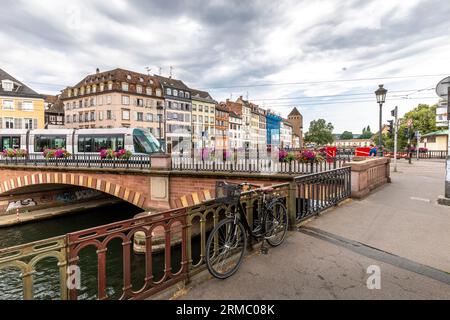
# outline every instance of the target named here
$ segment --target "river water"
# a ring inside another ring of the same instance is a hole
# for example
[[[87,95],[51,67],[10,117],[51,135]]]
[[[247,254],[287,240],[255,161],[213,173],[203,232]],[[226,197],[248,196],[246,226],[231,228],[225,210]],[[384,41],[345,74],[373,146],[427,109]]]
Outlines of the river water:
[[[6,228],[0,228],[0,248],[4,248],[61,235],[72,232],[131,218],[141,210],[126,203],[121,203],[110,206],[83,211],[82,213],[62,216],[52,219]],[[38,263],[34,277],[34,291],[35,299],[60,299],[58,269],[56,265],[56,259],[48,258]],[[123,287],[122,268],[122,247],[121,240],[117,239],[110,242],[107,252],[106,264],[107,296],[112,299],[119,299]],[[79,299],[97,299],[97,259],[94,247],[88,247],[80,252],[80,259],[78,264],[81,270],[81,288],[78,292]],[[22,299],[22,280],[18,269],[8,268],[0,270],[0,299]],[[145,269],[145,256],[132,253],[131,258],[132,282],[134,291],[139,290],[144,285]],[[164,262],[164,253],[153,255],[153,274],[156,281],[163,276]],[[172,252],[172,269],[177,271],[180,267],[179,261],[180,250],[176,248]]]

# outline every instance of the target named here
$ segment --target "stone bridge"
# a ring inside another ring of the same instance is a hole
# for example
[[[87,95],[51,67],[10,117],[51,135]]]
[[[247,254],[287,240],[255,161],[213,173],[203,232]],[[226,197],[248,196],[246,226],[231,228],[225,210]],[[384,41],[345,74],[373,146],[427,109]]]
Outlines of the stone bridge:
[[[164,155],[159,158],[152,158],[151,167],[147,169],[130,168],[68,167],[56,166],[4,164],[0,164],[0,198],[4,198],[15,192],[25,193],[40,186],[49,185],[74,186],[96,190],[123,200],[143,209],[155,211],[161,211],[179,207],[179,198],[195,193],[199,195],[199,201],[206,200],[201,197],[205,189],[209,191],[214,198],[214,188],[217,181],[248,182],[261,186],[265,186],[293,181],[293,175],[284,173],[215,172],[209,171],[181,171],[171,170],[171,158]],[[372,188],[389,181],[389,159],[383,158],[348,163],[352,168],[352,196],[357,197],[364,196]],[[187,197],[184,206],[195,204],[193,198]]]

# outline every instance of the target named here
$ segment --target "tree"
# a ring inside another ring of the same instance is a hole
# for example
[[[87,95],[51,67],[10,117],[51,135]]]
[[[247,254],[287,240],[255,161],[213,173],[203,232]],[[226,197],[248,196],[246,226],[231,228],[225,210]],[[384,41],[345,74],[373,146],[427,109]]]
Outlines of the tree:
[[[408,128],[407,123],[408,119],[412,119],[413,123],[410,132],[411,134],[416,131],[418,131],[423,135],[437,130],[436,123],[436,105],[430,106],[426,104],[420,104],[410,111],[406,113],[403,117],[399,122],[398,133],[398,150],[404,150],[407,146],[408,138],[405,134]],[[393,149],[394,143],[394,134],[384,134],[382,138],[384,146],[389,149]],[[411,144],[416,145],[418,144],[414,136],[411,140]],[[378,134],[374,137],[374,141],[378,141]]]
[[[332,132],[334,128],[332,124],[327,122],[323,119],[317,119],[319,120],[314,120],[310,122],[309,130],[305,135],[305,142],[313,142],[319,145],[325,145],[334,141],[334,136],[333,138]]]
[[[362,139],[368,139],[372,138],[373,134],[371,131],[370,127],[368,124],[367,128],[363,128],[362,133],[360,137]]]
[[[353,139],[353,133],[348,131],[344,131],[340,136],[341,141],[342,140],[346,140]]]

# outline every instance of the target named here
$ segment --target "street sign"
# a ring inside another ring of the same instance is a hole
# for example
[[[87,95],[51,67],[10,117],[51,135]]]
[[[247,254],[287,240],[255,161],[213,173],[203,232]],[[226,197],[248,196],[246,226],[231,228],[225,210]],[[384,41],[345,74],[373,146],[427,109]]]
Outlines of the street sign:
[[[448,91],[450,87],[450,76],[443,79],[437,84],[436,88],[436,92],[439,97],[443,98],[447,98],[448,96]]]

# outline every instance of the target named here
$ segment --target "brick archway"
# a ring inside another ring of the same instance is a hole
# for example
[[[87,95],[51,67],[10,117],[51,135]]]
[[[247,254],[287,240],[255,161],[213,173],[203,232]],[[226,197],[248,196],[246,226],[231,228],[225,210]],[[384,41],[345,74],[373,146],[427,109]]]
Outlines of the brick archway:
[[[146,198],[143,194],[120,185],[108,181],[83,174],[54,172],[52,173],[41,173],[29,174],[5,180],[0,183],[0,194],[16,189],[34,185],[45,184],[61,184],[79,186],[97,190],[114,196],[141,208],[145,208]]]

